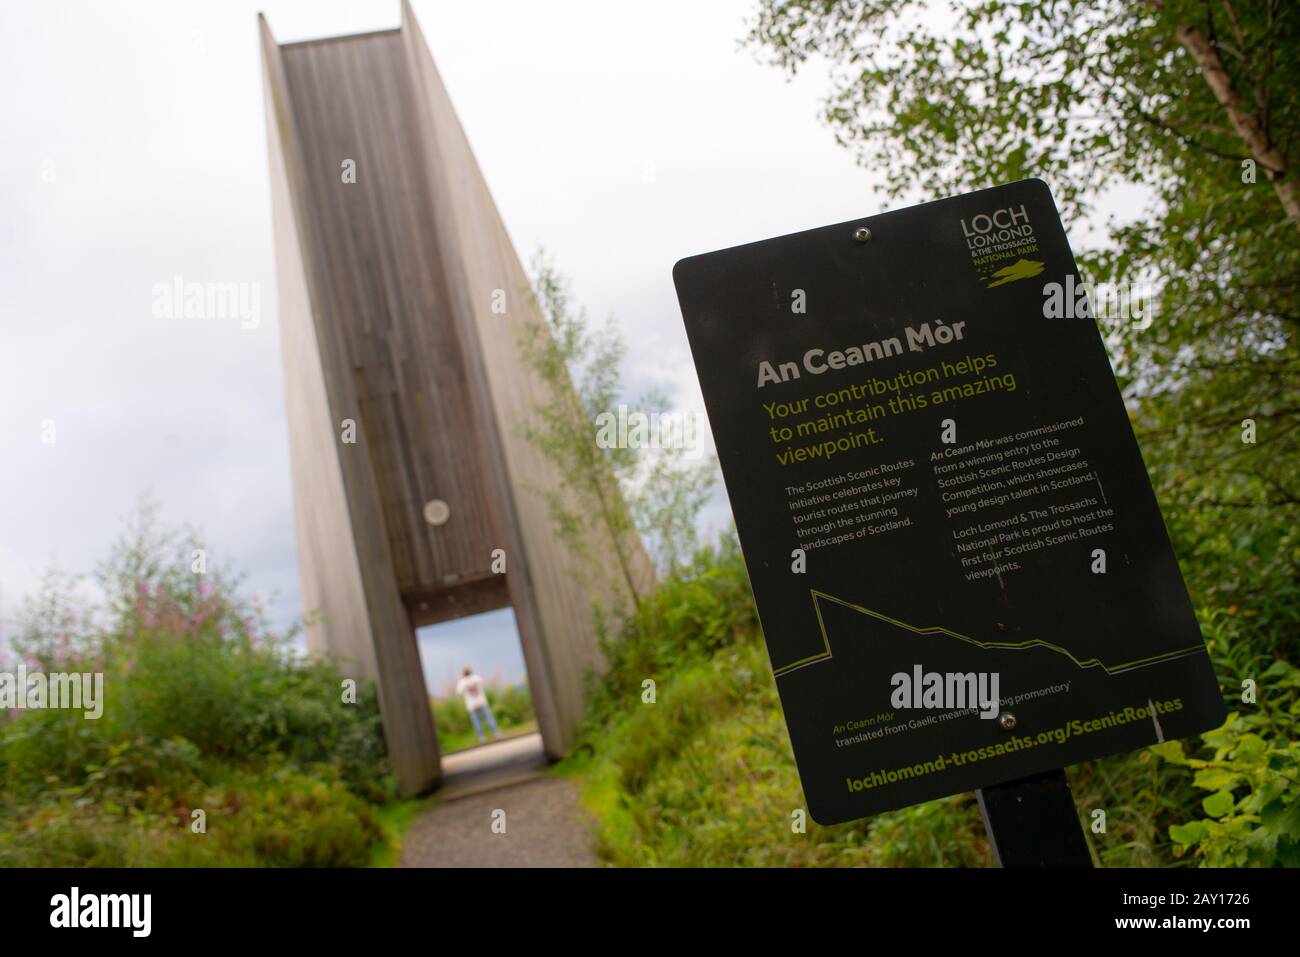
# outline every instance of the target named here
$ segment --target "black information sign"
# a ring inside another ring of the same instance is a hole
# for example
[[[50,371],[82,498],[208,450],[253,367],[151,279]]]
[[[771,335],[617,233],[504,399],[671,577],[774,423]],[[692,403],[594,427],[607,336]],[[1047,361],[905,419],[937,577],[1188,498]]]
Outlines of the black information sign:
[[[1223,721],[1225,707],[1105,350],[1049,189],[1030,180],[683,260],[674,268],[675,281],[810,812],[819,823],[836,823],[1211,729]]]

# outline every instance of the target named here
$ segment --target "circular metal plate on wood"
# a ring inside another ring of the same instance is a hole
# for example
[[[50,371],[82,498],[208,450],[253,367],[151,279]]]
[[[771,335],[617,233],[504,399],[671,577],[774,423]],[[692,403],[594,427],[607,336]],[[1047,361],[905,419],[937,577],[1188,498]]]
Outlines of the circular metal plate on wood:
[[[430,524],[436,526],[444,525],[450,518],[450,507],[446,502],[440,499],[433,499],[426,503],[423,510],[424,519]]]

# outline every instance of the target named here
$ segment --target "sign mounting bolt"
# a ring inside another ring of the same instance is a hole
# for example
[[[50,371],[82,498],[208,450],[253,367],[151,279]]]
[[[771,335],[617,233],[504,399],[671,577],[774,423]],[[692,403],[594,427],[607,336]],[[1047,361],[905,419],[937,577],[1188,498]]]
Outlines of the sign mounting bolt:
[[[999,725],[1003,731],[1011,731],[1015,729],[1017,725],[1017,720],[1014,714],[1009,712],[1003,712],[999,718]]]
[[[854,233],[854,239],[859,243],[867,243],[872,237],[872,233],[866,226],[859,226]]]

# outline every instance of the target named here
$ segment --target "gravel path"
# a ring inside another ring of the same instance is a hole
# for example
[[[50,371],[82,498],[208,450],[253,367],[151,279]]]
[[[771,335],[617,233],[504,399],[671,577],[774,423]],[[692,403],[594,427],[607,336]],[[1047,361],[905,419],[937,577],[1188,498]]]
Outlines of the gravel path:
[[[444,762],[445,782],[434,807],[412,823],[405,837],[398,865],[404,867],[590,867],[597,863],[589,847],[589,828],[573,781],[543,774],[546,764],[538,736],[534,735],[453,755]]]

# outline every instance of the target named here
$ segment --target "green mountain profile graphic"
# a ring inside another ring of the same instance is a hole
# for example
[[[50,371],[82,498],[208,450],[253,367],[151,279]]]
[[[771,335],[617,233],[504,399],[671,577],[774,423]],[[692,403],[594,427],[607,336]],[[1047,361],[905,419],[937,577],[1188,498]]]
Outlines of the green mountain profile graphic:
[[[1028,260],[1022,258],[1015,263],[994,272],[991,277],[993,281],[988,284],[986,288],[991,288],[1014,281],[1034,277],[1043,272],[1045,265],[1042,261]]]
[[[819,629],[822,651],[781,666],[774,666],[774,675],[778,678],[794,670],[831,659],[833,655],[830,638],[822,612],[822,603],[827,602],[848,608],[870,618],[917,636],[943,636],[986,650],[1018,651],[1034,648],[1045,649],[1065,657],[1082,670],[1099,668],[1108,676],[1205,651],[1201,644],[1173,650],[1129,661],[1106,663],[1095,657],[1080,658],[1066,647],[1038,638],[1019,641],[982,641],[941,626],[917,626],[815,589],[809,589]]]

